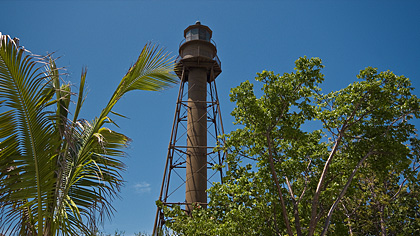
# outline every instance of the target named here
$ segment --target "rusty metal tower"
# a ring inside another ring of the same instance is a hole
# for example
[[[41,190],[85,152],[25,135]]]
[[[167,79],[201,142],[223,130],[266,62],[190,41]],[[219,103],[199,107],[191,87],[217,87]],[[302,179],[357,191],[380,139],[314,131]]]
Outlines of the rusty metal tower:
[[[180,42],[179,55],[176,61],[175,72],[181,80],[176,105],[175,114],[164,173],[159,200],[166,206],[181,205],[188,214],[196,203],[203,207],[207,207],[207,186],[213,182],[222,180],[222,169],[213,167],[220,167],[224,159],[224,152],[215,149],[216,145],[222,144],[223,140],[219,139],[219,134],[224,134],[215,79],[221,72],[221,63],[217,55],[216,45],[212,39],[212,32],[209,27],[202,25],[197,20],[196,24],[188,26],[184,31],[185,39]],[[164,216],[162,209],[158,208],[154,225],[153,235],[157,235],[165,226],[165,222],[170,219]],[[185,193],[181,189],[185,189]]]

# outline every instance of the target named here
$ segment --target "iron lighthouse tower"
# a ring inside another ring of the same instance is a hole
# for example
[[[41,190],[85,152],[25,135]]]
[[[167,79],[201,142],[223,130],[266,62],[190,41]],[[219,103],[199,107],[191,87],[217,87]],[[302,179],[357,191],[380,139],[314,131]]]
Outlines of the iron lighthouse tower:
[[[221,63],[217,55],[216,45],[212,39],[212,32],[210,28],[197,21],[196,24],[188,26],[184,31],[184,40],[180,42],[179,55],[176,60],[175,71],[180,80],[180,84],[173,124],[159,200],[165,206],[182,205],[188,214],[194,206],[207,207],[207,188],[213,181],[221,181],[222,175],[221,165],[224,159],[224,153],[214,148],[219,145],[224,143],[218,136],[224,133],[223,128],[215,80],[221,72]],[[158,207],[154,227],[153,235],[158,235],[168,219],[164,215],[162,209]],[[184,188],[184,193],[180,194]]]

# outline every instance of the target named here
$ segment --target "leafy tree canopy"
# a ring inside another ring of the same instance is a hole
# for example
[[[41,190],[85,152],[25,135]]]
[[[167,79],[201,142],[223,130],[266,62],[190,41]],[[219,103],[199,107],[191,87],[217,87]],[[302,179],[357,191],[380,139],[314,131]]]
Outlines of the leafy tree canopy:
[[[207,209],[197,208],[189,218],[180,208],[164,209],[167,217],[166,225],[180,235],[267,235],[409,235],[420,234],[420,210],[419,139],[412,121],[420,117],[420,100],[412,93],[414,89],[408,78],[396,75],[390,71],[378,72],[376,68],[369,67],[360,71],[357,81],[338,91],[323,94],[320,87],[325,77],[321,72],[323,66],[320,59],[302,57],[295,62],[295,72],[279,75],[267,70],[257,74],[256,81],[262,84],[263,95],[259,98],[255,95],[253,84],[247,80],[231,90],[231,101],[237,104],[232,114],[235,118],[238,129],[226,135],[226,144],[222,147],[227,153],[227,173],[222,183],[216,183],[209,191],[210,202]]]

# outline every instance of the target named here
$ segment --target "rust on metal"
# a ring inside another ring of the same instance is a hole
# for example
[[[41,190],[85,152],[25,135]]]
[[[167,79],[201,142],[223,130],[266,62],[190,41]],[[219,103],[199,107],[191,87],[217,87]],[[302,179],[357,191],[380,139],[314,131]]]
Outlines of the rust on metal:
[[[175,62],[175,72],[180,79],[180,83],[173,124],[159,200],[164,206],[183,205],[187,213],[191,212],[194,207],[208,207],[206,189],[215,181],[216,176],[220,176],[218,182],[222,182],[223,169],[212,170],[212,166],[222,166],[225,153],[213,147],[221,145],[225,142],[219,135],[224,133],[221,120],[220,106],[216,89],[215,79],[221,72],[221,63],[217,55],[217,49],[212,37],[212,32],[210,28],[198,22],[189,26],[184,31],[184,39],[180,44],[179,55]],[[159,235],[168,219],[164,215],[162,209],[158,208],[156,214],[153,235]],[[186,191],[182,195],[177,191],[184,187]],[[185,85],[189,86],[185,93]],[[214,151],[207,152],[208,148]]]

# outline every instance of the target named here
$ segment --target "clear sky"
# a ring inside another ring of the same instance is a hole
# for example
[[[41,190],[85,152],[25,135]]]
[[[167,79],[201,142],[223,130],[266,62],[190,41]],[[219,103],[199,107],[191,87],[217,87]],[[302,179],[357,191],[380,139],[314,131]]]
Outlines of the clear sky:
[[[223,71],[216,80],[225,128],[227,132],[235,129],[230,114],[234,106],[229,100],[229,89],[246,80],[253,80],[257,71],[270,70],[282,74],[293,70],[295,60],[300,56],[319,57],[323,60],[326,82],[321,86],[325,92],[342,88],[355,80],[359,70],[371,66],[409,77],[417,89],[413,92],[420,97],[420,1],[237,1],[39,1],[10,1],[0,0],[0,32],[20,38],[20,44],[38,55],[53,51],[58,58],[58,65],[65,68],[68,74],[64,79],[78,86],[81,71],[84,66],[88,67],[87,83],[89,92],[81,117],[91,120],[98,115],[127,70],[135,61],[143,46],[148,42],[157,42],[177,57],[179,44],[183,37],[183,29],[198,20],[212,29]],[[126,235],[131,235],[135,232],[151,232],[156,210],[155,202],[158,198],[173,119],[178,87],[161,92],[134,92],[123,98],[115,109],[131,119],[117,119],[121,131],[133,139],[125,162],[128,168],[124,175],[126,182],[121,194],[121,199],[114,201],[116,212],[111,222],[106,221],[103,230],[110,233],[117,229],[126,231]]]

